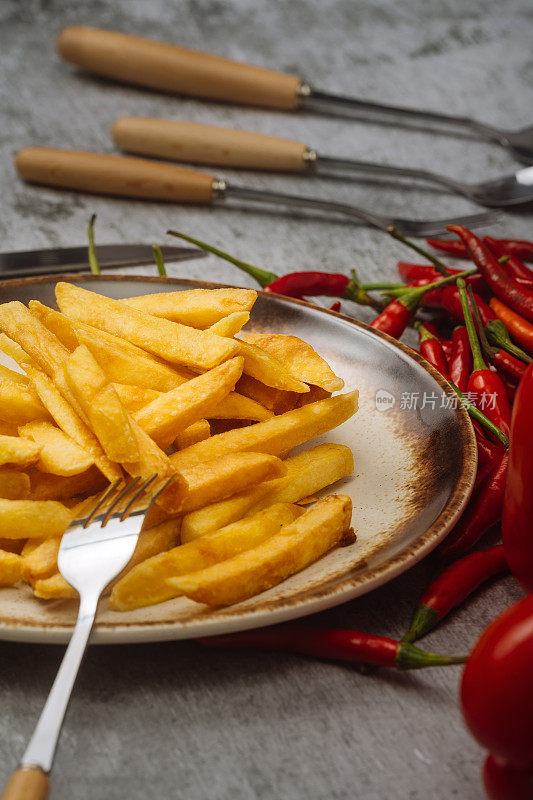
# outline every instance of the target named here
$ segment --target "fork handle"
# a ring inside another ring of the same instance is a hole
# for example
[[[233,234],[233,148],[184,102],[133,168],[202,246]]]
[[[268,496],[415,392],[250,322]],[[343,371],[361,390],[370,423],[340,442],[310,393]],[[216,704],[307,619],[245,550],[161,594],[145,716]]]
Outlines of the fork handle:
[[[297,76],[245,64],[210,54],[141,37],[83,26],[71,26],[62,30],[57,41],[57,49],[64,59],[88,71],[127,83],[179,94],[288,110],[297,109],[301,79]]]
[[[305,144],[288,139],[242,130],[192,122],[140,117],[125,117],[117,120],[112,127],[113,138],[118,146],[129,152],[191,163],[253,169],[298,172],[306,169],[306,155],[308,148]]]
[[[7,784],[1,797],[1,800],[46,800],[49,792],[49,781],[47,775],[38,767],[21,767],[12,774]]]

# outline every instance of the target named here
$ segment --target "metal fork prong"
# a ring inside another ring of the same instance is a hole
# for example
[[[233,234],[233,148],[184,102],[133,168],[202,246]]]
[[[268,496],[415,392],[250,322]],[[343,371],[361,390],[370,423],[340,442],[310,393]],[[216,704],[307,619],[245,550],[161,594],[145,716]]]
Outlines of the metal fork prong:
[[[119,521],[124,521],[129,515],[134,505],[137,500],[148,488],[157,478],[158,474],[154,474],[136,489],[135,494],[131,497],[123,511]]]
[[[92,510],[90,514],[85,520],[82,527],[86,528],[90,525],[97,513],[105,503],[116,491],[123,482],[124,478],[120,478],[108,487],[103,493]]]
[[[153,496],[152,496],[148,510],[153,506],[159,496],[175,481],[177,477],[177,473],[168,478]]]
[[[106,526],[110,519],[116,511],[119,505],[139,483],[141,479],[141,475],[128,482],[122,490],[113,500],[106,512],[102,520],[101,525],[102,528]]]

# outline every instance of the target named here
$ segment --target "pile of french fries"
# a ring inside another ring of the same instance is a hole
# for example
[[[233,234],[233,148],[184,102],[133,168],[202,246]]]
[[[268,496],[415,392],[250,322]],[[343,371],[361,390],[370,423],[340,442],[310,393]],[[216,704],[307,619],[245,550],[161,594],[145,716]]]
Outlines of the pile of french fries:
[[[62,536],[70,524],[83,515],[109,483],[129,476],[174,478],[147,514],[132,562],[108,589],[110,608],[125,611],[182,596],[213,606],[233,604],[270,588],[317,560],[335,545],[352,543],[350,498],[338,494],[318,499],[315,494],[353,472],[353,458],[348,446],[325,443],[291,456],[295,447],[343,423],[357,411],[357,392],[332,396],[344,383],[308,343],[287,334],[242,334],[257,294],[249,289],[189,290],[114,300],[65,282],[56,287],[57,311],[38,302],[0,304],[0,349],[17,364],[20,371],[0,365],[0,585],[29,584],[38,599],[76,598],[77,594],[58,572],[57,557]]]

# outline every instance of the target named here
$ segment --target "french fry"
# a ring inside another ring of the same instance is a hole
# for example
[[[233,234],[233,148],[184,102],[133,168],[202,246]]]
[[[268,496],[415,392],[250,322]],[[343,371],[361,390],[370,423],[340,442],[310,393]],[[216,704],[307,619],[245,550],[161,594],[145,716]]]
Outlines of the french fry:
[[[1,420],[0,421],[0,435],[13,436],[18,436],[18,426],[13,424],[7,423]]]
[[[72,512],[59,502],[49,501],[12,500],[0,499],[0,528],[3,538],[18,539],[46,538],[63,535],[72,519]]]
[[[120,301],[113,300],[70,284],[59,282],[56,287],[56,298],[61,311],[74,320],[83,322],[127,339],[135,345],[170,362],[203,369],[209,369],[239,353],[240,346],[238,342],[213,335],[213,334],[150,315],[131,307]]]
[[[25,385],[21,382],[5,379],[0,381],[0,419],[4,422],[17,426],[36,420],[50,420],[50,415],[31,386]]]
[[[68,351],[72,351],[78,346],[79,342],[75,326],[69,318],[53,309],[52,309],[36,300],[31,300],[29,306],[31,313],[53,334],[57,337],[62,344]]]
[[[282,414],[295,408],[301,399],[308,396],[310,392],[303,394],[273,388],[243,373],[236,386],[237,393],[252,399],[277,415]]]
[[[0,498],[15,500],[26,499],[30,492],[30,478],[26,473],[14,470],[4,469],[0,469]],[[2,548],[1,541],[0,548]]]
[[[0,466],[7,465],[15,465],[21,469],[36,463],[39,459],[40,447],[36,444],[20,437],[0,436]]]
[[[177,545],[179,538],[179,520],[171,520],[149,529],[141,532],[132,558],[127,566],[105,591],[104,595],[109,594],[112,588],[138,564]],[[58,571],[43,578],[37,577],[32,581],[35,595],[42,599],[73,599],[78,597],[77,591],[72,588]]]
[[[0,327],[4,333],[22,348],[39,366],[49,377],[53,376],[55,370],[61,366],[68,356],[68,351],[54,335],[21,303],[17,301],[0,304]]]
[[[41,401],[54,419],[59,428],[74,440],[80,447],[89,452],[94,459],[96,465],[111,483],[123,476],[119,466],[108,459],[96,437],[61,394],[52,381],[43,372],[27,366],[28,376]]]
[[[251,514],[273,503],[284,502],[294,503],[329,486],[353,472],[354,465],[352,452],[348,447],[338,444],[323,444],[288,458],[284,462],[287,472],[283,477],[261,483],[221,501],[200,508],[185,515],[182,522],[182,542],[188,542],[235,521],[247,514]]]
[[[257,291],[249,289],[194,289],[181,291],[140,296],[123,300],[122,302],[143,312],[175,322],[195,328],[206,329],[232,313],[249,312],[257,297]]]
[[[262,349],[283,363],[286,369],[294,376],[306,383],[315,385],[329,392],[341,390],[344,386],[344,381],[336,375],[324,359],[306,342],[296,336],[281,334],[268,334],[252,333],[243,336],[245,341]]]
[[[87,472],[68,477],[54,475],[50,473],[34,472],[30,475],[31,486],[30,493],[33,500],[52,500],[65,501],[77,497],[83,497],[92,495],[104,488],[107,482],[104,476],[97,467],[91,467]]]
[[[185,575],[167,579],[171,588],[198,602],[214,606],[224,606],[239,602],[275,586],[283,580],[307,567],[339,543],[350,527],[352,504],[349,496],[333,495],[322,500],[296,520],[284,526],[279,532],[254,548],[205,569]]]
[[[173,481],[165,491],[157,498],[157,503],[170,513],[177,513],[181,511],[184,498],[188,492],[187,484],[184,478],[172,465],[169,458],[145,432],[132,417],[129,417],[129,423],[136,439],[139,455],[139,460],[135,462],[125,462],[124,466],[128,473],[135,477],[140,476],[143,480],[147,480],[153,475],[159,475],[159,480],[151,487],[155,492],[163,480],[173,477]]]
[[[15,584],[21,579],[22,561],[20,556],[14,553],[0,550],[0,586],[10,586]]]
[[[179,470],[194,466],[226,454],[249,451],[267,453],[274,455],[288,452],[294,447],[314,437],[322,434],[340,425],[352,416],[357,410],[358,392],[354,391],[349,393],[313,403],[248,427],[234,430],[211,437],[171,456],[172,464]]]
[[[204,419],[200,419],[178,434],[174,443],[176,449],[183,449],[206,439],[211,435],[209,422]]]
[[[236,357],[162,395],[134,414],[135,421],[164,449],[169,446],[176,436],[190,425],[204,417],[228,396],[242,372],[244,360],[240,357]]]
[[[28,582],[32,582],[39,578],[44,578],[48,577],[57,571],[57,559],[61,542],[61,536],[51,537],[40,542],[37,547],[26,553],[22,557],[22,578]]]
[[[321,387],[314,385],[309,385],[310,390],[308,394],[300,395],[298,399],[297,406],[298,407],[324,399],[330,398],[332,393],[327,391]]]
[[[138,411],[142,408],[161,396],[162,393],[155,390],[143,388],[128,384],[118,383],[111,383],[116,392],[123,406],[131,413]]]
[[[28,540],[20,539],[17,540],[13,539],[8,539],[0,538],[0,550],[2,550],[20,555],[27,541]]]
[[[21,346],[3,333],[0,333],[0,350],[10,357],[15,363],[25,371],[27,366],[32,366],[35,368],[39,368],[37,363],[29,356]]]
[[[34,442],[40,446],[39,460],[37,466],[42,471],[61,476],[70,476],[85,472],[94,464],[94,457],[81,447],[69,436],[49,422],[32,422],[19,427],[19,435]]]
[[[286,471],[284,463],[274,456],[258,453],[231,453],[212,460],[205,464],[190,466],[181,472],[189,488],[178,511],[185,513],[230,496],[261,481],[267,480],[284,475]]]
[[[214,420],[241,420],[264,421],[272,417],[273,413],[257,402],[236,392],[231,392],[213,409],[206,414],[206,418]]]
[[[7,367],[0,363],[0,381],[6,380],[20,384],[24,386],[28,386],[28,380],[26,376]]]
[[[309,386],[293,377],[286,368],[283,363],[255,345],[240,340],[240,354],[244,359],[244,372],[248,375],[275,389],[300,393],[305,393],[309,391]]]
[[[208,330],[212,333],[221,336],[231,338],[235,336],[244,326],[249,320],[250,316],[249,312],[240,311],[236,311],[223,318],[209,326]]]
[[[123,611],[163,602],[177,595],[175,589],[167,583],[167,578],[200,570],[236,555],[259,544],[279,531],[281,527],[293,521],[304,512],[296,506],[288,504],[276,504],[254,515],[202,537],[200,541],[179,546],[141,562],[124,577],[116,583],[111,594],[109,604],[111,609]]]

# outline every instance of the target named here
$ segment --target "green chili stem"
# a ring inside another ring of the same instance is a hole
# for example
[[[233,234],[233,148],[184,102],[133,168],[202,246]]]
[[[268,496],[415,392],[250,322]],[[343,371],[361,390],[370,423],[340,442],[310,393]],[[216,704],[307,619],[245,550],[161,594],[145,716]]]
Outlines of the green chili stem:
[[[398,232],[393,226],[389,226],[386,231],[395,239],[401,242],[425,258],[429,260],[442,275],[449,275],[449,270],[438,258],[416,244],[407,239]]]
[[[100,269],[96,252],[94,236],[94,227],[97,216],[96,214],[92,214],[89,222],[87,231],[88,241],[88,259],[92,275],[100,275]]]
[[[511,339],[504,323],[500,320],[491,320],[487,325],[485,329],[486,334],[490,342],[497,347],[506,351],[524,362],[528,364],[532,362],[532,357],[514,343]]]
[[[483,356],[477,335],[474,323],[466,289],[466,285],[463,279],[459,278],[457,282],[466,326],[471,349],[473,358],[473,371],[483,370],[488,368],[483,358]]]
[[[401,299],[408,295],[422,296],[426,293],[435,289],[439,289],[460,279],[471,276],[477,272],[477,268],[452,275],[447,275],[447,277],[419,287],[406,287],[402,285],[402,289],[395,289],[384,292],[387,296],[394,297]]]
[[[463,406],[467,411],[471,417],[480,423],[484,427],[494,436],[495,436],[507,451],[509,444],[509,440],[508,438],[499,427],[498,427],[469,400],[466,397],[452,381],[448,380],[448,382],[452,388],[461,400]]]
[[[415,321],[414,326],[418,331],[420,340],[421,343],[428,340],[433,339],[437,339],[437,337],[426,328],[421,321]]]
[[[276,274],[259,268],[246,262],[240,260],[217,248],[194,238],[174,230],[168,230],[167,234],[177,237],[195,245],[207,252],[209,252],[233,264],[243,271],[250,275],[264,288],[280,277]]]
[[[360,284],[361,288],[366,291],[383,290],[391,290],[396,289],[405,288],[405,284],[400,282],[377,282],[375,283],[370,283]]]
[[[163,277],[167,277],[167,273],[161,248],[159,245],[153,244],[152,249],[154,260],[156,264],[159,276]]]
[[[466,286],[471,309],[477,326],[482,351],[486,358],[492,361],[497,352],[497,349],[489,344],[481,318],[471,285]]]

